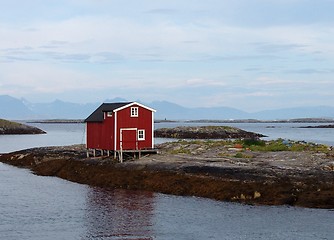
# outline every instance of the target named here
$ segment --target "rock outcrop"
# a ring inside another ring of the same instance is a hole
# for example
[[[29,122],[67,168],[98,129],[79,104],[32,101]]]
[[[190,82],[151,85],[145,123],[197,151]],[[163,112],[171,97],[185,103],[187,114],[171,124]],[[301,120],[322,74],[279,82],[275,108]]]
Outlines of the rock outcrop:
[[[46,132],[38,128],[15,122],[10,121],[2,119],[0,119],[0,135],[3,134],[45,134]]]
[[[198,140],[192,142],[182,141],[158,145],[159,153],[155,155],[145,156],[140,159],[130,160],[120,163],[107,157],[87,158],[84,146],[80,145],[61,147],[49,147],[29,149],[0,155],[0,161],[15,166],[28,168],[37,174],[47,176],[55,176],[75,182],[101,187],[151,191],[177,195],[205,197],[225,201],[259,205],[287,205],[318,208],[334,208],[334,152],[330,149],[323,152],[304,151],[300,152],[287,151],[273,152],[257,152],[244,149],[236,151],[240,146],[233,147],[214,141],[203,142]]]
[[[256,133],[245,131],[241,129],[233,127],[225,126],[211,126],[189,127],[185,127],[181,127],[169,128],[162,128],[155,130],[155,137],[166,138],[189,139],[246,139],[244,138],[251,139],[256,139],[261,137],[265,137],[264,135]]]

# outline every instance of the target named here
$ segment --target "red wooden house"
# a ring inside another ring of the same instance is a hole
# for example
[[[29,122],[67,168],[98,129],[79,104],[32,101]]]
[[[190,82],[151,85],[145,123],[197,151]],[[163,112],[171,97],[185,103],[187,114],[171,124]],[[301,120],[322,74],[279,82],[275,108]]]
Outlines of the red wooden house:
[[[116,152],[149,150],[154,148],[154,114],[155,110],[136,102],[124,102],[120,103],[104,103],[100,106],[85,120],[87,137],[86,145],[87,149],[94,149],[105,150],[114,152],[114,156],[116,157]]]

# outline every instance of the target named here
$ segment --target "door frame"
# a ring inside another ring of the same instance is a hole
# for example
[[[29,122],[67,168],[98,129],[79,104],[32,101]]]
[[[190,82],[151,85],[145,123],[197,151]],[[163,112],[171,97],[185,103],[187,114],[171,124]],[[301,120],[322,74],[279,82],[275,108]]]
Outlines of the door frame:
[[[135,149],[133,150],[138,150],[138,129],[136,128],[120,128],[120,149],[122,152],[123,148],[123,136],[122,131],[136,131],[136,135],[134,136],[136,136],[134,140],[135,140]]]

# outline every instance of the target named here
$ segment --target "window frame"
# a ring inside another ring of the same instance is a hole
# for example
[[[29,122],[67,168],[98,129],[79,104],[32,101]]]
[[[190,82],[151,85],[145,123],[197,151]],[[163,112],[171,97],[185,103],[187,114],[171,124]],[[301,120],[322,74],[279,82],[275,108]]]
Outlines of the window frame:
[[[131,107],[130,110],[130,116],[133,117],[138,117],[139,115],[139,107]]]
[[[140,141],[144,141],[145,139],[145,129],[139,129],[137,132],[137,140]]]

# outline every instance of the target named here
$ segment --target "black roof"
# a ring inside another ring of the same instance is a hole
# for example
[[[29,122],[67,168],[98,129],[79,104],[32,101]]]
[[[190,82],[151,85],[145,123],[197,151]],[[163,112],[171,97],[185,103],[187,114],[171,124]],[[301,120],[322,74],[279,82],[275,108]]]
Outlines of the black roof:
[[[120,108],[129,104],[133,102],[120,102],[118,103],[104,103],[99,106],[89,117],[85,119],[85,122],[103,122],[104,118],[104,112],[111,112],[116,109]]]

